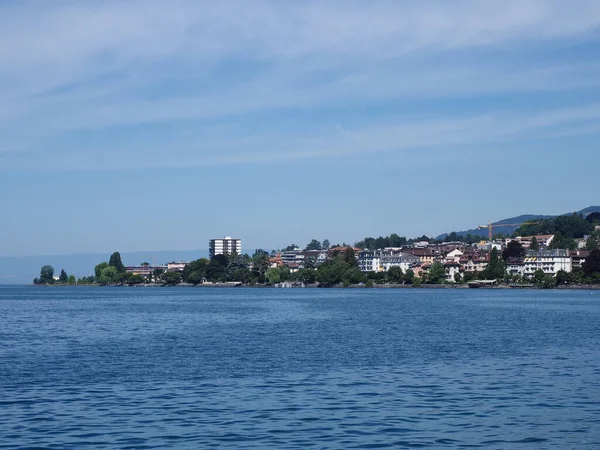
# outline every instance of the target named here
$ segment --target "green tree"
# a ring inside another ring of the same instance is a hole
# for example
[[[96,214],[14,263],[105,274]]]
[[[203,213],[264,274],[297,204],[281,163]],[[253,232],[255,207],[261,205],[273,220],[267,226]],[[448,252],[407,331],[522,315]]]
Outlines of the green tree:
[[[303,268],[298,271],[296,275],[297,280],[306,284],[313,284],[316,280],[316,271],[313,269],[307,268]]]
[[[355,267],[359,266],[358,265],[356,258],[355,252],[353,248],[348,246],[345,250],[343,254],[343,261],[347,263],[349,265]]]
[[[275,267],[271,268],[269,268],[266,273],[266,278],[268,283],[273,285],[281,282],[281,272],[279,268]]]
[[[186,281],[187,282],[196,285],[203,283],[204,279],[204,272],[202,271],[195,271],[193,272],[187,276]]]
[[[586,241],[586,244],[585,249],[589,251],[600,248],[600,232],[596,231],[595,231],[589,235]]]
[[[482,274],[486,279],[504,279],[506,275],[506,270],[503,262],[498,256],[498,250],[494,247],[490,253],[490,260],[487,266],[484,270]]]
[[[189,282],[195,284],[199,284],[204,277],[205,279],[206,272],[206,268],[209,263],[209,260],[205,258],[202,258],[192,261],[185,266],[182,272],[182,278],[184,282]],[[190,281],[189,278],[192,273],[196,273],[195,277],[195,281]]]
[[[401,284],[404,280],[404,275],[402,269],[398,266],[391,266],[387,272],[387,277],[390,282],[396,284]]]
[[[316,250],[320,250],[322,249],[322,245],[321,244],[318,240],[314,239],[313,238],[309,244],[308,243],[305,249],[307,251]]]
[[[70,285],[75,285],[76,283],[76,277],[73,275],[69,275],[67,283]]]
[[[531,240],[529,247],[529,249],[534,251],[538,251],[540,248],[539,244],[535,236]]]
[[[39,285],[40,284],[53,284],[54,282],[54,268],[50,265],[45,265],[41,267],[40,272],[40,276],[38,280]]]
[[[404,275],[404,282],[407,284],[412,284],[414,280],[415,276],[414,271],[410,269],[408,269]]]
[[[161,279],[163,283],[163,285],[168,286],[175,286],[181,283],[182,278],[180,272],[166,272],[161,275]]]
[[[127,284],[131,286],[144,283],[146,281],[144,277],[142,275],[136,274],[132,274],[126,281]]]
[[[525,257],[526,251],[520,242],[515,240],[511,240],[508,244],[504,251],[502,253],[502,259],[505,261],[510,258],[520,258]]]
[[[600,249],[595,249],[590,252],[589,257],[586,257],[585,262],[582,264],[583,274],[586,278],[595,278],[596,275],[600,274]]]
[[[61,269],[61,272],[59,276],[59,282],[62,284],[66,284],[68,281],[68,276],[64,269]]]
[[[559,285],[565,285],[570,284],[572,283],[572,279],[571,274],[563,270],[559,270],[556,274],[556,284]]]
[[[210,261],[206,268],[206,277],[208,281],[215,282],[223,282],[227,281],[227,277],[226,270],[228,263],[226,255],[215,255]]]
[[[127,284],[130,279],[133,275],[133,273],[125,272],[121,272],[123,273],[117,273],[113,281],[118,284]]]
[[[270,258],[268,253],[263,250],[258,249],[252,257],[252,268],[254,272],[256,272],[257,276],[264,276],[269,267],[269,260]]]
[[[455,272],[454,277],[454,282],[460,284],[462,281],[462,277],[460,273],[461,272]]]
[[[103,269],[102,270],[100,276],[98,277],[98,281],[101,285],[105,285],[110,284],[115,282],[117,276],[117,272],[116,268],[111,266],[108,266]]]
[[[544,282],[546,276],[545,272],[541,269],[538,269],[533,273],[532,280],[536,286],[541,286]]]
[[[165,271],[163,268],[158,268],[160,267],[153,269],[152,274],[152,280],[156,281],[160,279],[162,275]]]
[[[110,257],[108,265],[116,268],[117,272],[118,273],[124,273],[125,271],[125,267],[122,262],[121,257],[119,252],[114,252]]]
[[[588,215],[587,215],[585,220],[590,223],[595,224],[600,224],[600,212],[593,212]]]
[[[330,247],[330,241],[328,239],[324,239],[321,246],[322,248],[322,250],[328,250]]]
[[[432,266],[429,271],[427,278],[427,282],[431,284],[439,284],[444,283],[445,279],[445,269],[442,263],[437,261],[432,264]]]
[[[349,267],[343,274],[342,278],[342,282],[345,282],[349,284],[357,284],[366,281],[366,276],[356,267]]]
[[[102,262],[97,265],[96,265],[94,270],[96,279],[98,280],[100,277],[103,270],[109,266],[110,265],[106,262]]]

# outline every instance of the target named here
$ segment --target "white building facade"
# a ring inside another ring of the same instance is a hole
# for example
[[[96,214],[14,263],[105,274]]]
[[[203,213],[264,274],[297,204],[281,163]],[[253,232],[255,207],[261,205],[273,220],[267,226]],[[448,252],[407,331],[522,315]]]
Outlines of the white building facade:
[[[209,241],[209,253],[210,259],[217,255],[229,255],[236,254],[240,255],[242,250],[242,244],[241,239],[237,239],[228,236],[220,239],[213,239]]]
[[[566,272],[572,272],[572,260],[568,250],[558,249],[552,250],[528,251],[522,266],[516,266],[512,269],[520,268],[523,272],[518,274],[527,277],[532,277],[537,270],[542,270],[545,274],[555,276],[558,271],[562,270]]]
[[[386,272],[392,267],[400,267],[403,272],[413,268],[421,263],[418,257],[405,253],[400,252],[382,251],[364,251],[359,253],[358,262],[360,270],[364,272]]]

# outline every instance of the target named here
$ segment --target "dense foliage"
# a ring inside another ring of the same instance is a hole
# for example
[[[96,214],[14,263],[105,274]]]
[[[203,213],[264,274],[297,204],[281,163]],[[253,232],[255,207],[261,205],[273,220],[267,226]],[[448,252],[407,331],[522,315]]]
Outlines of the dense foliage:
[[[574,239],[579,239],[591,233],[594,229],[594,224],[582,216],[578,214],[560,216],[548,219],[541,219],[534,222],[526,223],[517,229],[513,236],[547,235],[551,234],[555,236],[550,245],[550,248],[556,248],[576,249],[577,245]]]

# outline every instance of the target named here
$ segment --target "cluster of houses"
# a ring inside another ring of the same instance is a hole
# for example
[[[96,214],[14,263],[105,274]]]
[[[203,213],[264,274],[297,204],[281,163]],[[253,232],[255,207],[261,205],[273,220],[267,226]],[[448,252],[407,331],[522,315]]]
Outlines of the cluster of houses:
[[[458,274],[481,272],[486,268],[490,260],[491,249],[496,248],[500,254],[512,240],[518,241],[527,252],[523,258],[509,258],[506,267],[508,275],[530,278],[539,268],[546,274],[554,276],[559,271],[571,272],[573,268],[581,266],[589,252],[582,250],[548,249],[555,235],[534,236],[518,237],[514,239],[497,240],[490,242],[484,241],[471,245],[460,242],[450,242],[435,244],[424,242],[418,242],[408,246],[396,248],[387,248],[372,250],[354,249],[359,269],[364,272],[386,272],[392,267],[398,267],[404,272],[412,270],[416,276],[423,277],[427,274],[435,262],[443,264],[447,281],[451,282],[456,280]],[[287,267],[293,272],[305,267],[314,267],[329,259],[336,253],[345,251],[344,246],[321,251],[293,249],[276,253],[270,260],[271,267]],[[534,251],[529,248],[534,237],[540,249]]]
[[[359,269],[364,272],[386,272],[393,267],[399,267],[404,273],[411,269],[417,277],[425,277],[435,262],[441,263],[445,270],[446,281],[456,281],[458,274],[482,272],[489,263],[491,250],[495,248],[501,253],[512,239],[518,241],[526,251],[525,257],[507,259],[506,272],[512,276],[531,277],[537,270],[541,270],[546,274],[554,276],[559,271],[571,272],[575,268],[581,266],[590,252],[582,250],[549,249],[550,245],[554,239],[554,235],[537,235],[502,240],[486,241],[470,245],[460,242],[450,242],[431,244],[425,241],[414,243],[408,246],[373,250],[353,248]],[[336,255],[346,251],[346,247],[337,247],[324,250],[302,250],[298,247],[272,253],[268,263],[270,267],[287,267],[292,273],[304,268],[315,268]],[[165,265],[154,266],[147,263],[137,266],[126,267],[127,272],[149,277],[157,270],[164,272],[183,271],[187,262],[171,262]],[[210,241],[211,257],[217,254],[238,254],[241,249],[241,240],[227,237],[222,239]],[[539,248],[533,251],[529,248],[535,237]]]

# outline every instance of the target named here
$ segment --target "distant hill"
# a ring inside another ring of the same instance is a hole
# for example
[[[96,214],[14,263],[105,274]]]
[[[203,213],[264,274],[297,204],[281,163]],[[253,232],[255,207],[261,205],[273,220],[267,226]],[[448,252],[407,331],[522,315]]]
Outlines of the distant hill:
[[[546,215],[526,214],[515,217],[500,220],[493,223],[494,225],[508,223],[521,223],[532,220],[545,219],[556,217],[552,215]],[[479,236],[483,238],[488,236],[488,228],[483,228],[481,229],[473,229],[462,231],[456,231],[457,235],[464,236],[470,234],[474,236]],[[585,216],[586,216],[593,212],[600,212],[600,206],[591,206],[576,212]],[[509,226],[498,228],[497,233],[507,234],[509,235],[515,232],[518,227]],[[442,240],[450,233],[443,233],[435,238]],[[568,215],[574,212],[568,212],[561,215]],[[484,226],[484,223],[480,224]]]

